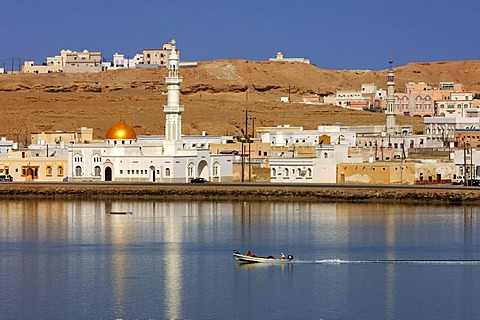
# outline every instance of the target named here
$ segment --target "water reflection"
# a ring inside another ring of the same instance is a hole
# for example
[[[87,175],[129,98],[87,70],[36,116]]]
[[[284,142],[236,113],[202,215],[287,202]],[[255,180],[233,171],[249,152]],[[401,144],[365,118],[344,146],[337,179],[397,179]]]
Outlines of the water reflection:
[[[381,295],[384,318],[398,317],[398,304],[405,275],[397,266],[371,267],[361,276],[357,267],[343,266],[333,269],[312,264],[271,266],[234,265],[231,250],[253,250],[260,255],[291,253],[302,262],[326,259],[360,260],[367,259],[478,259],[477,247],[480,241],[478,207],[438,207],[405,205],[273,202],[220,202],[104,201],[0,200],[0,281],[12,290],[0,294],[0,314],[30,318],[36,314],[21,314],[19,310],[35,310],[43,317],[72,317],[88,305],[92,305],[90,317],[155,317],[168,318],[201,317],[202,308],[221,308],[221,299],[242,300],[248,294],[249,303],[284,301],[288,295],[259,297],[260,292],[269,295],[271,280],[280,292],[307,290],[309,295],[320,295],[324,301],[346,309],[359,304],[349,292],[357,287],[369,291],[378,283],[382,284]],[[464,272],[457,277],[472,283],[473,273]],[[69,307],[65,311],[50,302]],[[129,212],[133,214],[117,215],[111,212]],[[259,283],[265,286],[258,292]],[[297,282],[304,278],[302,285]]]

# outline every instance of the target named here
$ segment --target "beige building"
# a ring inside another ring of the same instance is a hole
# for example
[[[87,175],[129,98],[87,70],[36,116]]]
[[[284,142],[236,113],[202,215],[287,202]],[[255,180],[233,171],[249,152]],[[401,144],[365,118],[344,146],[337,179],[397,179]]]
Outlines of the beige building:
[[[386,162],[358,163],[340,163],[337,167],[337,183],[343,183],[383,184],[431,184],[450,183],[455,171],[455,164],[451,163],[432,161],[408,161]]]
[[[51,157],[39,156],[38,150],[31,150],[26,149],[22,150],[16,150],[9,152],[8,157],[0,159],[0,173],[4,174],[8,174],[12,176],[14,181],[35,181],[35,180],[48,182],[63,181],[67,176],[67,157]]]
[[[58,144],[65,143],[63,144],[78,143],[88,143],[93,141],[93,128],[82,127],[74,131],[50,131],[38,133],[32,133],[30,143],[33,145],[39,145]]]
[[[169,53],[171,52],[171,48],[172,48],[171,44],[168,42],[169,43],[164,43],[162,48],[160,49],[144,49],[143,52],[143,64],[148,65],[152,64],[154,65],[163,66],[167,65]],[[178,49],[176,50],[180,53]]]
[[[65,53],[65,58],[64,73],[79,73],[98,72],[102,72],[101,59],[101,52],[90,52],[87,50],[83,50],[82,52],[78,52],[67,50]]]
[[[70,50],[61,50],[60,55],[52,57],[47,57],[45,65],[35,65],[33,61],[25,61],[21,72],[28,73],[51,73],[62,72],[71,73],[94,72],[102,72],[101,59],[101,52],[90,52],[87,50],[83,50],[82,52],[78,52]]]

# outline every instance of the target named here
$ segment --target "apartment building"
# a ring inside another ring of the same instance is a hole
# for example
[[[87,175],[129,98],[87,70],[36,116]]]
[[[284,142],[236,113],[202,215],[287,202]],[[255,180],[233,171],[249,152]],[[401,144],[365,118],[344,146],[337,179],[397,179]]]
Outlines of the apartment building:
[[[441,82],[437,88],[433,88],[424,82],[414,83],[416,82],[410,82],[406,84],[405,92],[399,92],[395,93],[395,114],[400,115],[427,117],[439,116],[442,117],[465,117],[469,109],[474,108],[473,97],[473,92],[464,91],[462,84],[450,82]]]
[[[78,52],[70,50],[61,50],[60,54],[52,57],[47,57],[45,63],[41,65],[35,65],[34,61],[25,61],[21,72],[28,73],[49,73],[64,72],[69,73],[92,72],[102,72],[101,59],[101,52],[90,52],[87,50],[83,50],[82,52]]]
[[[143,63],[146,65],[151,65],[164,66],[167,64],[168,60],[169,53],[171,52],[172,45],[168,42],[169,43],[164,43],[161,49],[143,49]],[[179,52],[178,48],[177,51]]]

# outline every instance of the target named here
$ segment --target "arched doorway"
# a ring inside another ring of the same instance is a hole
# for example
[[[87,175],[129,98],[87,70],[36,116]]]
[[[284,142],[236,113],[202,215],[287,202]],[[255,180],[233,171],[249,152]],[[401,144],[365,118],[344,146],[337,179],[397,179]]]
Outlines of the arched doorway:
[[[105,181],[112,181],[112,171],[111,167],[106,167],[105,170]]]
[[[150,180],[151,182],[155,182],[156,180],[156,175],[155,168],[156,167],[152,166],[148,169],[150,169]]]
[[[209,174],[208,165],[206,161],[205,160],[201,160],[198,165],[197,176],[197,177],[201,177],[207,179],[208,181],[209,177]]]
[[[29,181],[33,181],[34,179],[34,169],[29,167],[28,169],[27,167],[26,174],[26,180]]]

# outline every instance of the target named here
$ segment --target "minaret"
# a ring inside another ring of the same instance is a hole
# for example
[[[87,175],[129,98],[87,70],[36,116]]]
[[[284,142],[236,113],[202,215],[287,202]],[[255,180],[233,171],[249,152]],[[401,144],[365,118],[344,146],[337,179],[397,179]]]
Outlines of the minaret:
[[[386,102],[387,100],[386,121],[386,128],[387,134],[395,134],[395,110],[394,112],[395,103],[394,88],[395,84],[394,80],[393,61],[390,55],[389,64],[389,68],[387,78],[387,97]]]
[[[167,69],[168,67],[168,74],[165,80],[167,87],[167,105],[165,105],[163,110],[166,116],[165,121],[165,133],[164,154],[174,154],[176,149],[180,146],[181,138],[181,114],[184,110],[184,106],[180,105],[180,86],[182,79],[179,75],[179,56],[176,50],[176,42],[173,34],[170,42],[171,46],[171,51],[168,58]]]

